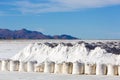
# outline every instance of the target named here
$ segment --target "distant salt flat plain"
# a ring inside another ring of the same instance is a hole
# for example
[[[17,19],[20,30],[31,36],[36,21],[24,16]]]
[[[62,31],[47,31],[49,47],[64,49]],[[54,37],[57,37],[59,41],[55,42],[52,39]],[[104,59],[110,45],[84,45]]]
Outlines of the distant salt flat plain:
[[[0,58],[10,58],[21,50],[30,43],[28,42],[24,41],[26,42],[21,41],[17,41],[7,40],[8,41],[4,40],[6,41],[2,40],[0,42]]]
[[[120,41],[120,40],[0,40],[0,58],[10,58],[16,54],[26,46],[31,43],[38,42],[42,42],[40,43],[45,42],[59,42],[57,43],[62,42],[68,42],[75,43],[79,41],[85,41],[91,43],[92,42],[96,42],[103,41],[101,42],[114,41]]]

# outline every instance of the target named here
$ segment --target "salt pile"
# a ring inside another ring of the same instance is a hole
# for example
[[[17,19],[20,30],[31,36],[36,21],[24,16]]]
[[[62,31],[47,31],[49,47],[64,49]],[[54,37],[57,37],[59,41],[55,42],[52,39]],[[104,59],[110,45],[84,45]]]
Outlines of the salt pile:
[[[17,60],[25,62],[32,61],[37,61],[38,66],[40,64],[41,64],[46,61],[51,62],[59,63],[68,62],[79,62],[84,63],[97,64],[95,63],[100,64],[113,64],[115,65],[120,63],[120,58],[118,54],[120,53],[120,45],[119,45],[120,43],[113,42],[109,42],[103,43],[102,42],[92,43],[79,42],[75,43],[50,43],[47,42],[43,43],[34,43],[30,44],[22,50],[17,54],[11,58],[13,60]]]

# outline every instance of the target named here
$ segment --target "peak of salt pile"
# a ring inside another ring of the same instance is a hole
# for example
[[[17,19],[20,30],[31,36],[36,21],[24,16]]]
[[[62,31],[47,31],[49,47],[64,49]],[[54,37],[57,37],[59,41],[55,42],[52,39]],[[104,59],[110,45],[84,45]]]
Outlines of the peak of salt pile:
[[[83,43],[81,44],[77,44],[75,45],[71,48],[69,48],[68,58],[68,62],[78,62],[76,61],[80,62],[84,62],[85,61],[89,51],[88,50],[85,46],[85,44]]]
[[[97,47],[93,50],[91,50],[88,56],[89,57],[89,61],[92,63],[97,63],[110,64],[114,64],[115,62],[115,55],[111,53],[108,53],[106,50],[99,47]]]
[[[17,54],[10,59],[24,61],[24,62],[31,61],[37,61],[39,65],[40,64],[46,61],[51,62],[51,61],[56,63],[69,62],[81,62],[92,63],[96,63],[113,64],[119,64],[120,62],[120,57],[117,57],[119,56],[109,52],[113,52],[117,52],[117,55],[119,50],[118,45],[117,48],[112,51],[111,45],[110,47],[108,46],[112,44],[110,43],[111,44],[102,43],[98,42],[100,43],[91,43],[93,44],[83,42],[79,43],[74,43],[76,44],[70,43],[51,43],[45,42],[47,43],[34,43],[30,44],[22,50]],[[111,51],[109,50],[111,49]],[[114,50],[118,50],[116,51]]]
[[[67,60],[69,47],[64,45],[65,44],[58,44],[58,46],[54,48],[53,48],[51,52],[49,52],[49,59],[54,62],[57,63],[65,62]]]

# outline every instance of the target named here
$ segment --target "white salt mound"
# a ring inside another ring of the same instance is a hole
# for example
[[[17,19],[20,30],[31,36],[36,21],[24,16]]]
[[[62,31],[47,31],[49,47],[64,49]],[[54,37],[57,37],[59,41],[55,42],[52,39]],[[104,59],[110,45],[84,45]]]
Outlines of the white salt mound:
[[[37,61],[39,65],[40,64],[46,61],[51,62],[51,61],[56,63],[69,62],[82,62],[94,64],[93,63],[111,64],[120,64],[120,56],[116,55],[112,53],[107,52],[106,50],[100,47],[95,47],[94,49],[90,49],[86,47],[85,43],[77,44],[79,43],[72,44],[72,46],[68,45],[67,45],[64,43],[57,43],[57,45],[53,45],[53,43],[34,43],[30,44],[22,50],[17,54],[10,59],[17,60],[26,62],[29,61]]]

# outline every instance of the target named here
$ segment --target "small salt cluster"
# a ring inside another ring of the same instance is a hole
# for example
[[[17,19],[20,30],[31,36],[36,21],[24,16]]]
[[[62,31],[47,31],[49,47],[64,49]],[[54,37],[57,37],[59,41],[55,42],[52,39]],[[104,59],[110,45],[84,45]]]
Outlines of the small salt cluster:
[[[0,71],[10,71],[14,72],[12,71],[25,72],[36,72],[47,73],[62,74],[67,74],[82,75],[109,75],[111,76],[120,75],[120,67],[119,65],[103,64],[99,63],[95,64],[85,63],[75,62],[71,63],[73,62],[66,62],[58,63],[46,61],[38,65],[36,61],[27,61],[29,62],[17,61],[9,60],[5,59],[7,60],[0,60]]]

